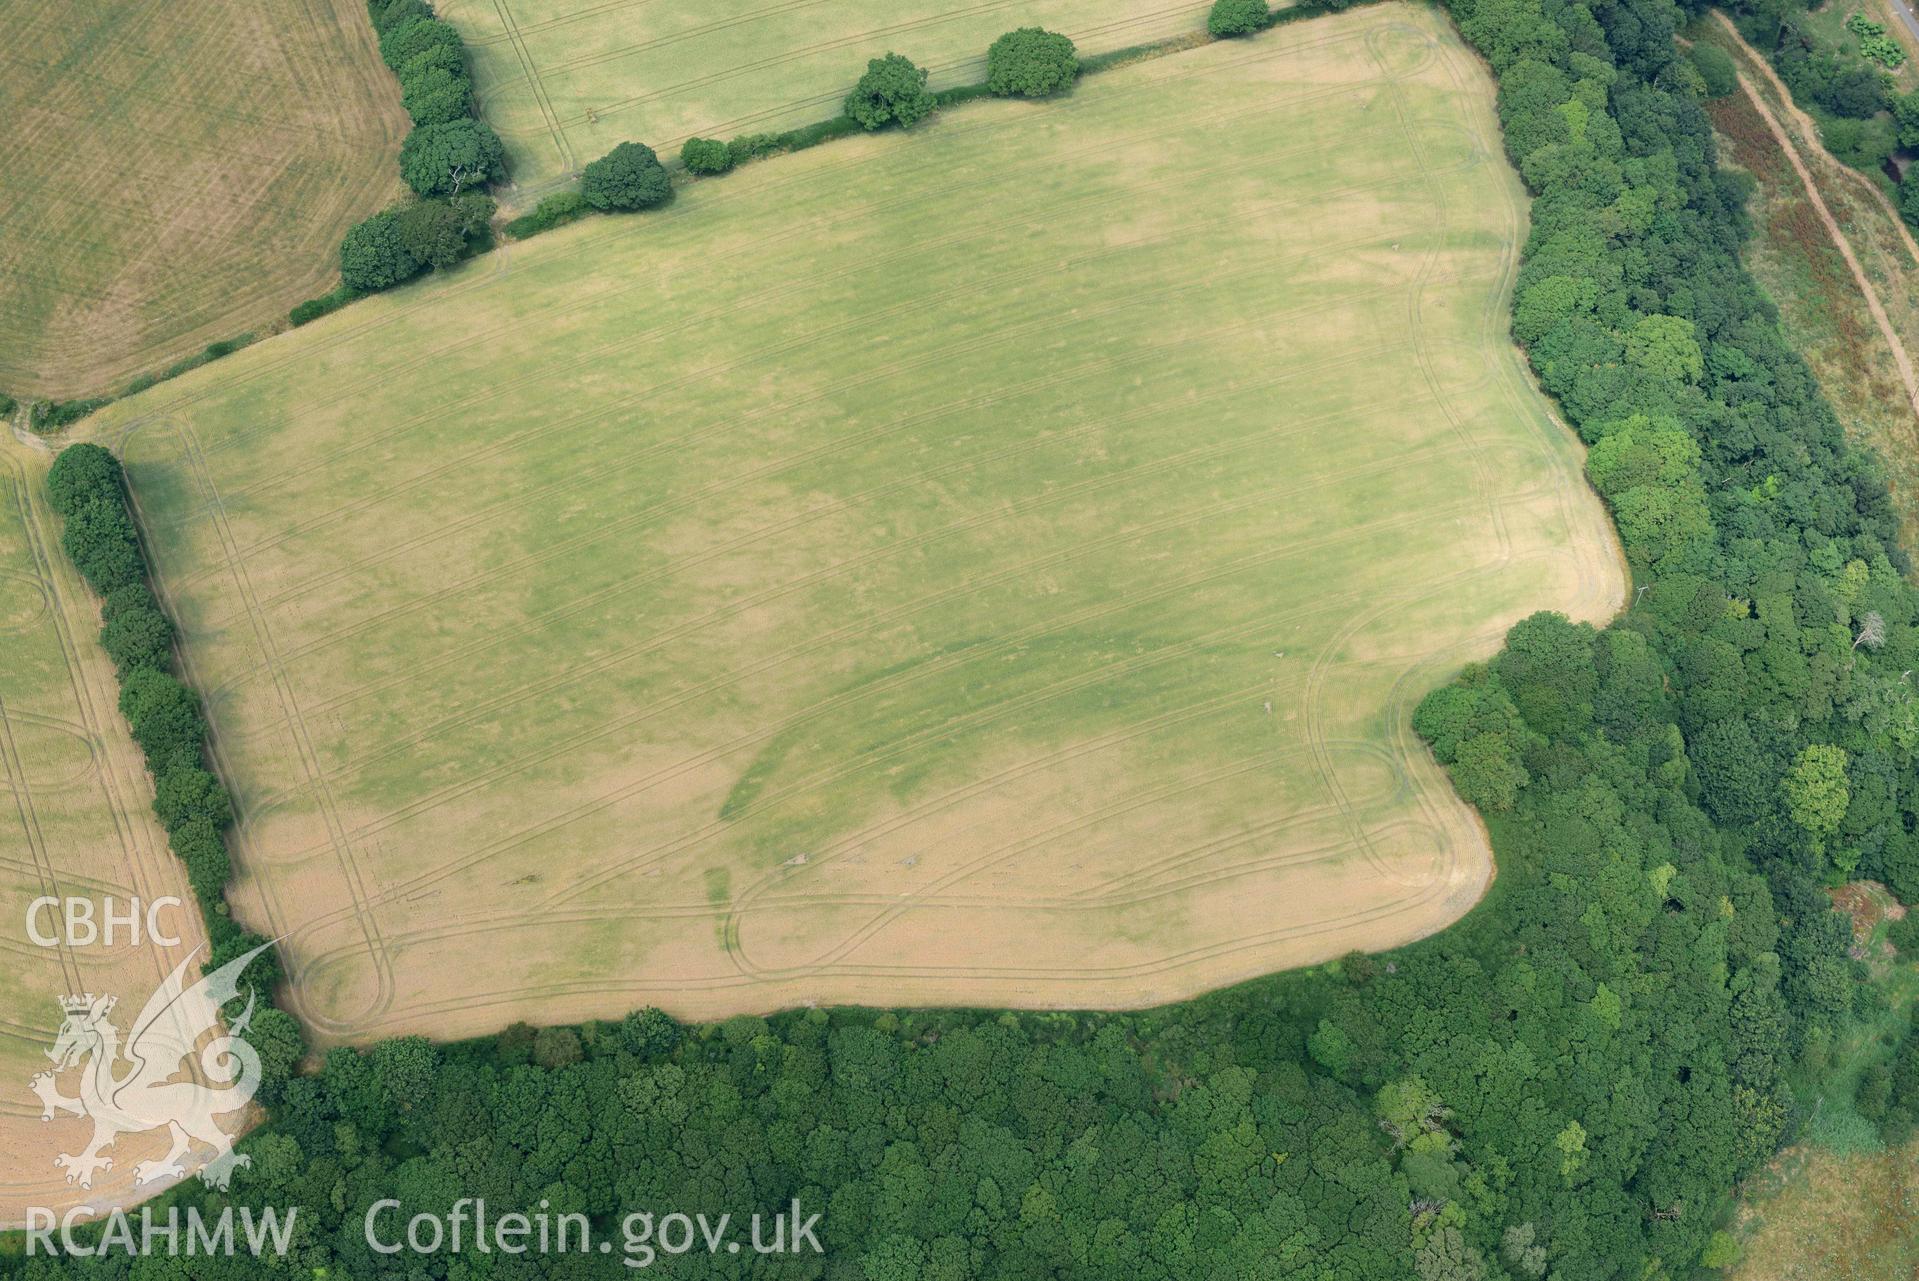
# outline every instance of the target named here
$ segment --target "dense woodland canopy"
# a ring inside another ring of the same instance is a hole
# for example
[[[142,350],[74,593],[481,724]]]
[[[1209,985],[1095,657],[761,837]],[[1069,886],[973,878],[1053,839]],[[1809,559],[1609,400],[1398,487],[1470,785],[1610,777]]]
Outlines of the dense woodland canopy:
[[[1028,1278],[1599,1281],[1688,1276],[1706,1256],[1736,1181],[1797,1130],[1838,1034],[1873,1001],[1822,887],[1842,875],[1881,876],[1908,902],[1919,896],[1913,691],[1919,609],[1874,462],[1852,447],[1735,255],[1745,233],[1740,182],[1715,170],[1699,75],[1672,39],[1686,14],[1668,0],[1457,0],[1453,15],[1497,71],[1508,147],[1536,199],[1513,321],[1542,382],[1590,444],[1592,480],[1614,510],[1636,578],[1635,605],[1603,632],[1542,614],[1518,625],[1500,656],[1425,700],[1415,723],[1490,823],[1501,872],[1488,902],[1453,930],[1394,954],[1266,979],[1181,1005],[1135,1014],[810,1011],[684,1028],[656,1012],[448,1047],[411,1039],[329,1054],[318,1074],[291,1074],[283,1052],[264,1095],[275,1119],[243,1146],[255,1159],[234,1198],[302,1208],[297,1254],[267,1272],[251,1260],[24,1265],[28,1277],[561,1277],[623,1274],[616,1256],[377,1258],[360,1241],[364,1208],[384,1196],[442,1214],[462,1195],[505,1208],[577,1208],[611,1225],[624,1210],[774,1213],[794,1199],[822,1214],[826,1256],[782,1263],[698,1252],[654,1265],[669,1276],[806,1275],[867,1279]],[[1872,1076],[1870,1106],[1890,1125],[1911,1125],[1919,1074],[1909,1066]]]

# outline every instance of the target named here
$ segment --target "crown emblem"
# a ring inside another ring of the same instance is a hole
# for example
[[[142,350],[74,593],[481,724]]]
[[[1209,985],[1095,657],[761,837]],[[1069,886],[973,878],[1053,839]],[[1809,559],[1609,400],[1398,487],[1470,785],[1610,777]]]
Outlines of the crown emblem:
[[[226,1190],[235,1170],[250,1165],[251,1157],[234,1150],[234,1137],[220,1118],[247,1109],[261,1081],[260,1054],[241,1036],[256,1006],[250,993],[244,1013],[223,1025],[221,1007],[239,997],[239,980],[247,965],[273,945],[265,942],[192,981],[187,974],[198,951],[183,957],[147,1000],[125,1035],[108,1018],[117,998],[90,992],[55,997],[66,1018],[46,1056],[51,1066],[32,1075],[27,1086],[41,1100],[40,1120],[51,1121],[58,1112],[93,1120],[92,1138],[82,1150],[54,1157],[69,1182],[90,1190],[99,1171],[112,1168],[115,1160],[102,1152],[122,1135],[160,1131],[171,1135],[172,1146],[163,1157],[139,1162],[132,1168],[134,1186],[178,1181],[195,1172],[207,1187]],[[69,1096],[60,1086],[61,1076],[76,1073],[80,1092]],[[195,1145],[212,1148],[211,1157],[194,1152]],[[192,1079],[178,1079],[184,1069]]]

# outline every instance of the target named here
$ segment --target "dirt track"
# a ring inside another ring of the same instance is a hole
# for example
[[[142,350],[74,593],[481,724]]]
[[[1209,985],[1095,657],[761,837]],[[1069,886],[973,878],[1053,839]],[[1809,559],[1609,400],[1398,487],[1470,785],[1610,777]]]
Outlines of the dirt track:
[[[1915,374],[1914,364],[1850,243],[1823,198],[1791,136],[1762,98],[1747,81],[1745,68],[1740,71],[1740,89],[1775,137],[1781,150],[1802,183],[1808,199],[1848,267],[1893,358],[1914,413],[1919,416],[1919,374]],[[1747,46],[1730,20],[1717,10],[1714,15],[1747,54],[1747,63],[1763,72],[1784,102],[1791,102],[1786,89],[1763,59]],[[1903,223],[1893,217],[1912,252],[1919,263],[1919,250]],[[1800,117],[1810,136],[1818,136],[1810,119]]]

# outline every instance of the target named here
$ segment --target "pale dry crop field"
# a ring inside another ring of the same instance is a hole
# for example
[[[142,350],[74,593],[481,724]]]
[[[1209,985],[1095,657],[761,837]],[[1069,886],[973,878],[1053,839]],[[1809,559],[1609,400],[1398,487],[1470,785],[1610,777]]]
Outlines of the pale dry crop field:
[[[0,0],[0,284],[0,390],[18,398],[74,398],[111,393],[211,344],[283,320],[288,307],[337,283],[339,240],[348,226],[380,207],[399,187],[394,161],[407,126],[394,79],[381,63],[361,0],[200,0],[194,4],[148,0]]]
[[[65,1117],[45,1124],[29,1079],[50,1066],[45,1056],[63,1019],[59,997],[87,992],[120,996],[123,1029],[181,954],[178,950],[134,944],[121,929],[113,946],[37,946],[24,928],[29,903],[46,895],[127,902],[176,896],[184,906],[162,913],[157,921],[191,950],[205,939],[183,870],[150,814],[151,784],[117,711],[115,673],[97,644],[98,608],[58,547],[58,524],[42,496],[48,457],[0,435],[0,707],[0,922],[0,951],[8,981],[0,986],[0,1199],[0,1225],[21,1223],[27,1205],[63,1208],[88,1195],[110,1199],[127,1194],[136,1160],[158,1156],[166,1147],[164,1134],[127,1137],[89,1195],[68,1186],[52,1162],[56,1153],[78,1151],[93,1128],[84,1118]],[[61,933],[43,909],[36,922],[40,933]]]
[[[897,50],[929,69],[934,89],[983,80],[987,46],[1006,29],[1033,24],[1068,34],[1086,56],[1203,30],[1209,0],[978,0],[962,3],[868,0],[446,0],[437,10],[459,27],[467,43],[484,115],[508,146],[517,203],[550,187],[623,141],[644,141],[667,156],[691,135],[720,137],[784,130],[833,117],[869,59]]]
[[[237,914],[286,943],[293,1007],[330,1042],[617,1015],[645,1003],[698,1018],[812,1002],[1058,1007],[1155,1004],[1277,969],[1411,941],[1458,918],[1492,875],[1485,839],[1408,727],[1418,697],[1536,608],[1603,619],[1623,592],[1610,525],[1507,338],[1503,311],[1524,230],[1522,190],[1502,158],[1488,79],[1438,16],[1390,4],[1108,71],[1057,103],[968,105],[913,132],[839,142],[689,187],[664,214],[584,222],[352,308],[103,411],[94,434],[123,451],[143,526],[239,804]]]

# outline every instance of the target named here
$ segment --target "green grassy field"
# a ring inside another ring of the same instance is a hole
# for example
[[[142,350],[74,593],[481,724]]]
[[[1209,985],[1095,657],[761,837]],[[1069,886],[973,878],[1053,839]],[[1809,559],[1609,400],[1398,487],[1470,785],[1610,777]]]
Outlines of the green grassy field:
[[[1086,55],[1202,30],[1210,0],[982,0],[955,5],[913,0],[903,4],[866,0],[453,0],[438,7],[465,35],[485,116],[507,143],[519,204],[626,140],[643,141],[670,155],[685,138],[784,130],[832,117],[870,58],[898,50],[929,69],[935,89],[984,79],[985,49],[1005,29],[1036,24],[1071,35]]]
[[[1886,1008],[1832,1048],[1832,1072],[1817,1091],[1800,1099],[1810,1118],[1798,1142],[1749,1179],[1733,1227],[1743,1252],[1740,1264],[1729,1272],[1732,1281],[1911,1281],[1919,1267],[1919,1139],[1889,1149],[1852,1103],[1861,1074],[1869,1064],[1886,1061],[1908,1026],[1919,992],[1919,964],[1891,951],[1882,922],[1869,931],[1856,916],[1855,937],[1887,997]],[[1882,906],[1896,903],[1882,886],[1871,886],[1871,896]]]
[[[118,392],[130,381],[248,331],[283,321],[290,305],[329,288],[337,278],[337,247],[344,230],[387,200],[398,185],[394,161],[407,124],[391,74],[381,65],[361,0],[302,0],[270,8],[240,0],[165,5],[157,0],[0,0],[0,174],[0,390],[17,398],[64,399]]]
[[[311,325],[105,411],[96,434],[119,446],[239,803],[240,914],[290,948],[296,1006],[326,1038],[474,1033],[510,1022],[612,1014],[646,1002],[704,1016],[813,1000],[1038,1005],[1151,1004],[1259,973],[1429,934],[1466,910],[1491,874],[1483,838],[1408,729],[1420,694],[1537,607],[1604,617],[1622,593],[1610,526],[1506,337],[1503,306],[1523,231],[1520,188],[1501,158],[1488,81],[1437,16],[1386,5],[1103,74],[1058,104],[977,103],[915,133],[848,140],[694,186],[665,214],[581,223]]]
[[[132,946],[122,937],[114,947],[37,947],[24,927],[29,903],[46,895],[145,901],[173,895],[185,903],[159,919],[191,948],[204,939],[183,873],[149,814],[151,786],[117,711],[114,674],[94,639],[99,626],[95,606],[57,547],[56,523],[41,497],[47,459],[0,434],[0,698],[0,921],[0,951],[8,981],[0,986],[0,1175],[0,1225],[19,1223],[28,1205],[63,1207],[80,1199],[51,1162],[56,1151],[78,1151],[91,1126],[73,1117],[44,1125],[28,1079],[43,1068],[62,1016],[58,997],[83,992],[118,994],[134,1013],[181,954],[172,950]],[[124,1159],[99,1182],[98,1193],[116,1195],[130,1182],[134,1160]],[[155,1156],[140,1139],[128,1140],[133,1157]],[[43,912],[35,922],[43,932],[55,925]]]

